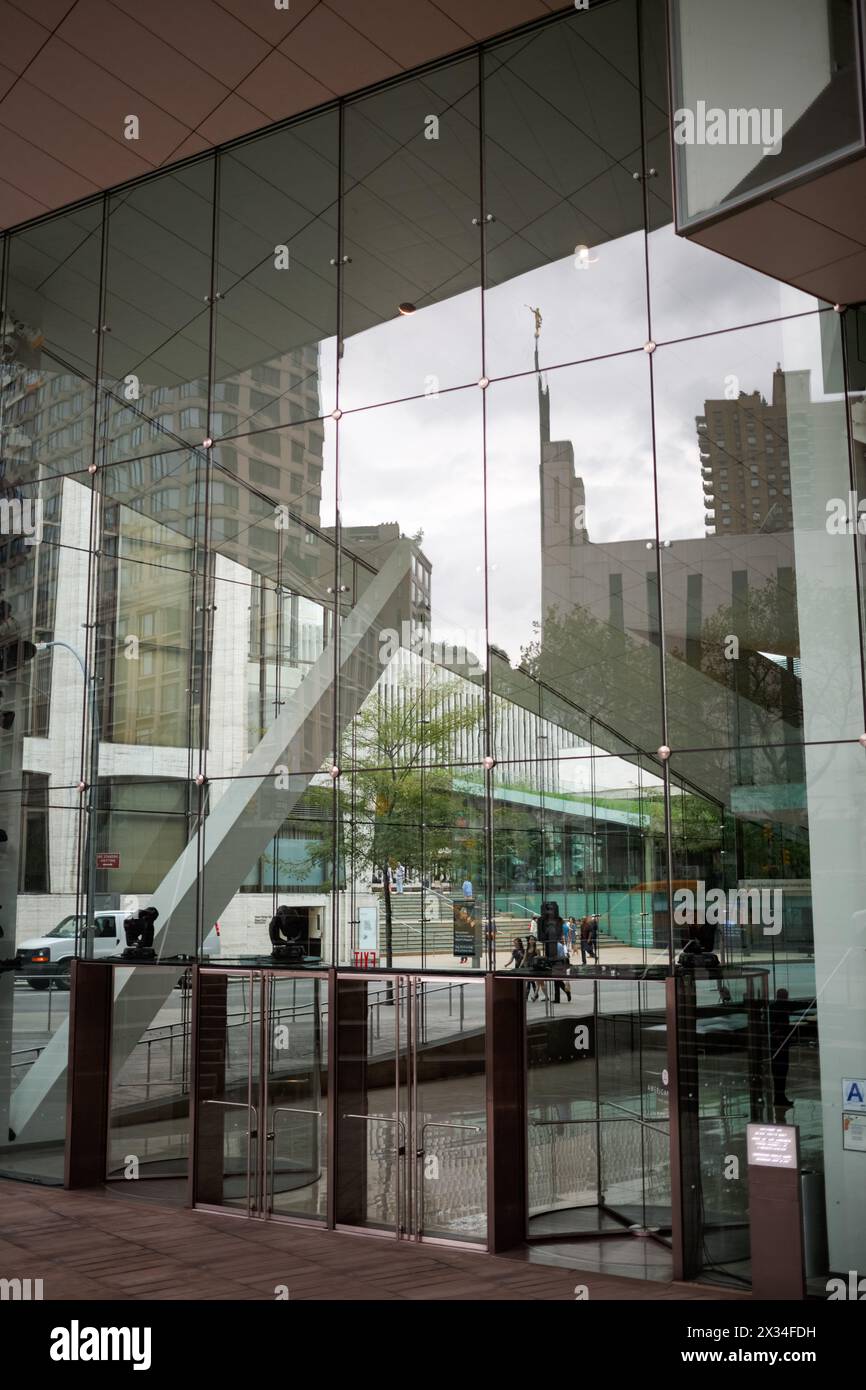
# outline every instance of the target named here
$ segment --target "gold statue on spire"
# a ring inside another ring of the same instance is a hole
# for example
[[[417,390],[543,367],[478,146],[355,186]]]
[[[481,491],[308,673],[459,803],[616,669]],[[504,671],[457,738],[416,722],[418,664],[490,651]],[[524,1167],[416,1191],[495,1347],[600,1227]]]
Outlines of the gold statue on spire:
[[[534,335],[536,339],[540,338],[542,319],[542,315],[540,307],[534,307],[527,304],[526,306],[533,313],[535,321],[535,330]]]

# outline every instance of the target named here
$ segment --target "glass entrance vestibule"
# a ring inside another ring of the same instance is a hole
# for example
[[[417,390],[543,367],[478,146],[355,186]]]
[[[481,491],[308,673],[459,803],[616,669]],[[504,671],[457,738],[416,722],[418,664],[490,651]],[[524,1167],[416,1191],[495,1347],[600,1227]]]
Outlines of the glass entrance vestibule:
[[[138,1182],[134,1194],[250,1219],[311,1223],[399,1240],[446,1241],[499,1252],[530,1246],[555,1247],[558,1263],[581,1241],[580,1267],[592,1258],[590,1243],[630,1235],[647,1237],[662,1250],[672,1276],[688,1278],[723,1270],[749,1277],[748,1182],[725,1182],[732,1154],[745,1171],[746,1124],[774,1119],[765,971],[732,969],[719,978],[626,967],[588,967],[567,976],[277,968],[261,960],[217,967],[131,966],[76,961],[71,1015],[72,1081],[90,1115],[103,1113],[104,1125],[72,1126],[66,1142],[69,1186]],[[98,1066],[101,1045],[110,1060],[108,1088]]]

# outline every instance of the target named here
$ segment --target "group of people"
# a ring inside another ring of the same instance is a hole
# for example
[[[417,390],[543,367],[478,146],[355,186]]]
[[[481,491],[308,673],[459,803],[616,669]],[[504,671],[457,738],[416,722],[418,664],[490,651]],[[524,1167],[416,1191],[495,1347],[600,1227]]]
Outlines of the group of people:
[[[579,924],[573,916],[562,921],[559,938],[556,942],[556,964],[563,973],[579,947],[581,955],[581,964],[586,965],[588,956],[598,963],[598,941],[599,919],[597,915],[585,915]],[[540,920],[537,915],[531,918],[530,933],[526,938],[517,937],[513,939],[511,956],[505,967],[513,966],[516,971],[534,970],[539,962],[547,957],[545,950],[539,946],[538,932]],[[542,998],[548,999],[548,983],[541,976],[528,981],[526,988],[527,998],[532,1001]],[[552,980],[554,988],[554,1003],[558,1002],[562,991],[571,1001],[571,990],[567,979],[561,976]]]

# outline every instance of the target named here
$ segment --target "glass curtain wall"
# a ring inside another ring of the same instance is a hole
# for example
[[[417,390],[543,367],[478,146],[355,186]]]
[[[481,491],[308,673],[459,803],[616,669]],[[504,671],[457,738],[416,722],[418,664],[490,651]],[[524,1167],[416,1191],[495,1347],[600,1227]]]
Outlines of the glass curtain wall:
[[[831,1264],[855,1268],[866,1234],[840,1219],[859,1178],[843,1145],[838,1085],[862,1036],[864,807],[863,555],[849,496],[863,472],[863,384],[848,319],[829,306],[674,235],[662,0],[605,0],[239,142],[4,236],[2,255],[2,728],[2,952],[8,957],[70,920],[71,951],[89,952],[85,900],[106,911],[157,907],[156,952],[250,963],[271,955],[270,921],[282,906],[283,935],[307,962],[460,969],[501,968],[545,900],[567,917],[599,916],[601,962],[668,966],[698,923],[727,963],[763,969],[776,1014],[777,1108],[809,1135],[810,1164],[826,1168]],[[64,1002],[0,976],[0,1168],[49,1178],[62,1131],[65,1066]],[[114,1037],[116,1069],[131,1065],[142,1038],[134,974],[121,977],[128,1028]],[[726,1127],[702,1126],[707,1176],[724,1162]],[[52,1018],[35,1018],[30,1000],[52,1000]]]

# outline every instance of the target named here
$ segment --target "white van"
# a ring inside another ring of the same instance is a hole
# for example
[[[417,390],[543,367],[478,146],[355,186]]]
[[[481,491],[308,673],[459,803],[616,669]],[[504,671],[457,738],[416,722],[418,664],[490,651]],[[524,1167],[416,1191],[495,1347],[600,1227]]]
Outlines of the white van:
[[[45,936],[27,939],[18,946],[16,956],[16,968],[33,990],[47,989],[53,978],[58,988],[69,989],[71,962],[75,954],[76,932],[81,933],[83,918],[72,915],[66,917]],[[110,910],[95,913],[96,929],[93,944],[93,958],[118,956],[127,945],[122,923],[129,914],[122,910]],[[220,951],[219,924],[215,924],[203,944],[203,954],[210,957],[218,955]]]

